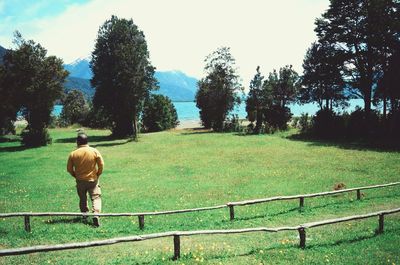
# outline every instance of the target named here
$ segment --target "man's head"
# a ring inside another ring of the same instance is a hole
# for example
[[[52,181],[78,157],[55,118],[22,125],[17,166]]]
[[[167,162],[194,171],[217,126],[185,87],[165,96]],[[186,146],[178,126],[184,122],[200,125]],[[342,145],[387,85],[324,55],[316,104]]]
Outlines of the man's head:
[[[79,133],[76,140],[78,146],[83,145],[89,144],[88,143],[88,138],[86,134],[84,133]]]

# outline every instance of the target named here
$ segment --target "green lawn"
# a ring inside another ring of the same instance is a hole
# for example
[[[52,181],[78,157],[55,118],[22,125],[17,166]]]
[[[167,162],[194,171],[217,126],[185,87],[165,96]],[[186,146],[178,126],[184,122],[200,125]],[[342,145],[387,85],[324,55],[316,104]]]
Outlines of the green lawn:
[[[359,148],[353,145],[294,140],[288,137],[292,132],[270,135],[244,136],[193,131],[173,131],[140,135],[139,142],[108,139],[109,131],[87,130],[90,143],[102,153],[105,161],[105,171],[101,178],[103,197],[103,212],[132,212],[168,210],[218,205],[231,201],[332,190],[335,184],[344,183],[348,188],[399,181],[400,165],[400,153]],[[110,246],[0,258],[0,264],[143,264],[193,264],[197,263],[220,264],[319,264],[323,263],[346,264],[400,264],[400,213],[385,217],[385,233],[376,236],[377,218],[315,228],[307,231],[307,249],[298,249],[298,232],[268,233],[258,233],[220,236],[216,235],[187,237],[181,239],[182,258],[176,262],[172,261],[173,249],[172,238],[157,239],[134,243],[125,243]],[[298,201],[276,202],[235,208],[236,220],[230,222],[228,209],[174,215],[146,217],[144,231],[139,230],[137,218],[123,217],[102,218],[102,226],[97,229],[82,223],[74,217],[37,217],[31,219],[32,233],[26,233],[23,228],[23,218],[0,219],[0,248],[6,248],[85,241],[123,236],[178,230],[223,229],[266,226],[271,227],[296,225],[309,222],[400,207],[400,186],[364,191],[362,200],[357,202],[355,192],[337,196],[306,199],[304,210],[298,210]],[[21,148],[17,138],[2,139],[0,143],[0,212],[45,211],[79,211],[74,181],[66,172],[66,162],[69,152],[75,148],[75,129],[55,129],[50,131],[54,143],[47,147],[28,149]]]

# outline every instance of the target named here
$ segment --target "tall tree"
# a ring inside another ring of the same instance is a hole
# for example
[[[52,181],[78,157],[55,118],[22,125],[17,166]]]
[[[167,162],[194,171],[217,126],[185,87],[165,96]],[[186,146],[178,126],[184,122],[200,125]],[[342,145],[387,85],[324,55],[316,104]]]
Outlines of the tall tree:
[[[329,9],[316,22],[316,31],[320,41],[329,43],[346,54],[343,64],[345,67],[344,78],[349,84],[354,94],[364,100],[364,109],[368,117],[369,116],[374,85],[377,83],[377,79],[381,76],[384,66],[391,54],[392,48],[399,40],[400,1],[396,0],[331,0]]]
[[[18,100],[15,103],[17,107],[21,106],[24,107],[25,117],[29,124],[23,134],[23,143],[28,146],[36,146],[45,145],[51,140],[46,129],[50,120],[50,114],[53,109],[55,101],[60,98],[63,88],[63,84],[68,74],[64,69],[62,60],[54,56],[46,56],[47,51],[40,45],[31,40],[27,41],[22,38],[21,34],[16,32],[14,41],[18,48],[11,51],[4,56],[4,63],[5,75],[8,76],[6,85]]]
[[[299,92],[299,99],[300,103],[304,103],[317,102],[321,110],[322,108],[332,110],[333,106],[345,105],[347,97],[344,94],[345,84],[342,78],[342,73],[343,69],[341,61],[341,56],[340,51],[335,50],[332,46],[326,43],[323,44],[314,42],[307,52],[303,64],[302,86]]]
[[[248,117],[251,122],[256,121],[256,125],[254,129],[254,133],[259,133],[263,122],[263,100],[262,96],[263,94],[262,87],[264,76],[261,75],[259,65],[256,70],[256,74],[250,83],[250,88],[248,96],[246,100],[246,110]]]
[[[207,128],[212,128],[216,131],[222,131],[224,123],[228,114],[240,100],[238,93],[243,90],[243,89],[239,81],[239,77],[236,72],[235,64],[235,60],[230,52],[230,48],[227,47],[223,47],[218,49],[205,58],[206,67],[205,68],[206,77],[200,80],[198,84],[199,88],[196,94],[196,104],[200,111],[200,117],[204,126]]]
[[[293,70],[291,65],[288,65],[280,68],[279,73],[275,70],[269,74],[268,79],[265,80],[263,84],[263,93],[264,117],[264,121],[271,127],[279,129],[287,129],[287,122],[291,119],[291,114],[288,105],[295,102],[297,98],[299,87],[299,75]]]
[[[110,126],[114,136],[121,137],[132,136],[135,140],[137,139],[138,129],[137,123],[139,115],[143,107],[144,100],[148,97],[151,90],[157,89],[157,84],[154,74],[155,69],[151,64],[149,58],[149,53],[143,32],[139,30],[132,20],[120,19],[113,15],[110,20],[108,20],[100,27],[94,51],[92,53],[92,59],[90,64],[93,72],[92,86],[96,88],[93,103],[95,108],[102,109],[110,116]]]

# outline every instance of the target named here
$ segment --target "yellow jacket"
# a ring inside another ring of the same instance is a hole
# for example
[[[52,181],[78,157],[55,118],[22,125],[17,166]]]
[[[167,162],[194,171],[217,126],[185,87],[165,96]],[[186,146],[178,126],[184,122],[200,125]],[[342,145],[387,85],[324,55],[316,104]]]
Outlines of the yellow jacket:
[[[67,171],[74,177],[78,180],[80,180],[92,182],[97,181],[103,170],[104,164],[103,158],[98,150],[87,145],[80,145],[77,149],[70,153],[68,160],[67,167]]]

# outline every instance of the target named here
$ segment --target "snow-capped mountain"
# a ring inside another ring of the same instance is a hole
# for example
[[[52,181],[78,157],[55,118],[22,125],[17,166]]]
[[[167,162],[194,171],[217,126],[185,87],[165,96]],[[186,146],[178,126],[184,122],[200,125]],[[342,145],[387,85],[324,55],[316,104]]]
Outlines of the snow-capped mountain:
[[[192,77],[187,76],[186,74],[180,71],[174,70],[176,71],[157,71],[155,74],[155,78],[158,80],[160,89],[154,93],[161,94],[167,96],[174,101],[194,101],[197,88],[197,79]],[[89,79],[91,79],[93,74],[89,66],[89,62],[90,58],[80,58],[69,64],[64,65],[65,69],[70,72],[69,79],[79,79],[79,82],[69,82],[69,85],[74,84],[78,86],[76,88],[80,89],[79,84],[85,84],[85,89],[82,89],[88,91],[87,86],[90,85]]]

